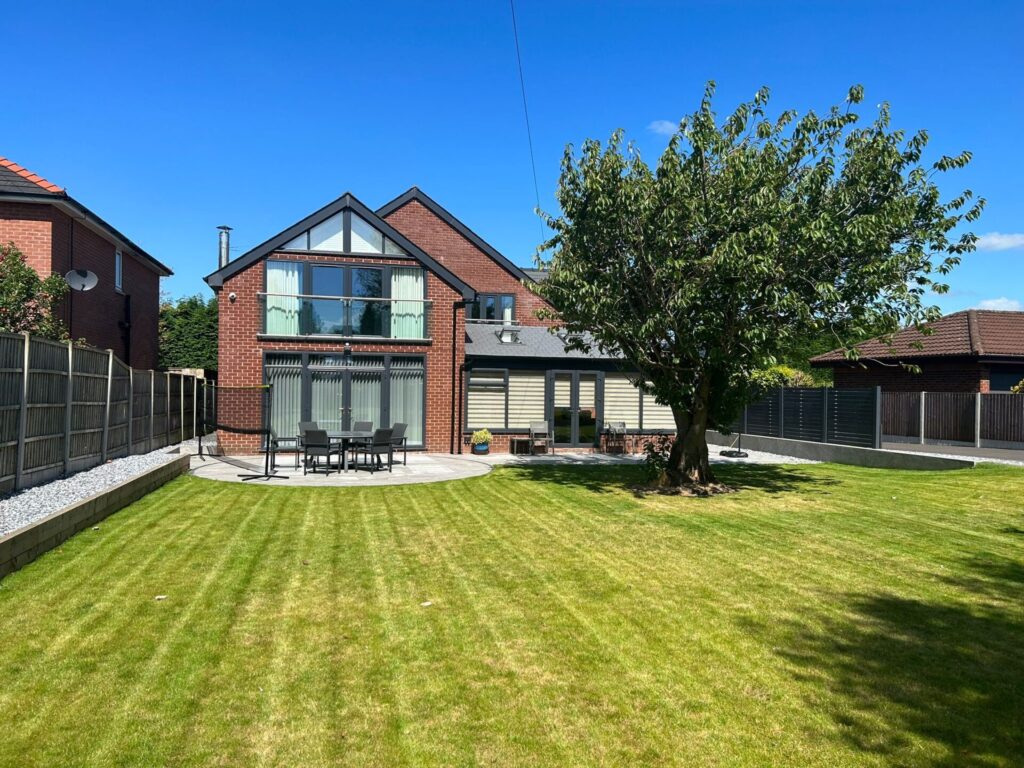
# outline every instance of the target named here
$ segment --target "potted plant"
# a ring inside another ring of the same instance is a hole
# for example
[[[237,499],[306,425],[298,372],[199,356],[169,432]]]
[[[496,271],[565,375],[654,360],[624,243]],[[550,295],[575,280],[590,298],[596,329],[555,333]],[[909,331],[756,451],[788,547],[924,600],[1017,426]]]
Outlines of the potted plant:
[[[471,438],[472,448],[472,453],[480,455],[485,455],[489,453],[489,446],[492,436],[488,429],[481,429],[474,432]]]

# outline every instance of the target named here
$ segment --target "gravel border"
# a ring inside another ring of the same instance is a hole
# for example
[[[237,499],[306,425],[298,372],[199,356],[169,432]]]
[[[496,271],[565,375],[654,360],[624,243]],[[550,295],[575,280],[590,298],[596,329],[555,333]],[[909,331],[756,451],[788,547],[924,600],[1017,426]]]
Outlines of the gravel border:
[[[108,488],[136,477],[153,468],[167,463],[184,453],[196,453],[198,446],[196,439],[176,445],[162,448],[149,453],[118,458],[88,470],[26,489],[0,499],[0,536],[4,536]]]

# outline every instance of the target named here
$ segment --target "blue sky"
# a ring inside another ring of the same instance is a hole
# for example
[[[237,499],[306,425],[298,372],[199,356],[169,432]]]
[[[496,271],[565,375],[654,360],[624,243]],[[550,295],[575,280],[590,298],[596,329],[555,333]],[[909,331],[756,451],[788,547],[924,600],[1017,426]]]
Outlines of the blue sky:
[[[0,152],[68,190],[177,272],[163,287],[174,296],[207,291],[200,278],[216,267],[216,225],[231,224],[235,256],[348,190],[373,208],[417,184],[514,261],[528,265],[540,237],[507,1],[319,3],[14,3],[5,8],[4,99]],[[948,311],[974,306],[1024,307],[1024,160],[1019,139],[1024,118],[1024,4],[1017,2],[763,2],[565,2],[517,0],[517,10],[542,206],[551,211],[563,147],[623,127],[652,163],[668,141],[658,127],[694,109],[707,79],[718,81],[718,108],[723,113],[764,85],[772,87],[774,108],[823,109],[842,99],[853,82],[866,86],[866,108],[888,99],[897,127],[929,129],[935,154],[971,149],[976,158],[967,171],[946,175],[948,197],[968,186],[990,201],[976,232],[989,237],[951,278],[952,292],[937,301]]]

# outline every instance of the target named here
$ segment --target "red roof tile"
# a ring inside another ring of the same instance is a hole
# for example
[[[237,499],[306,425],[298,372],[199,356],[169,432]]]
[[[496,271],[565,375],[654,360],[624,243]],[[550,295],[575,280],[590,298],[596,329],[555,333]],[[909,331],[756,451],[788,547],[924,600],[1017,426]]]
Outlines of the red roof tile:
[[[16,174],[27,181],[31,182],[45,191],[53,193],[60,193],[64,191],[61,187],[50,182],[38,175],[4,157],[0,157],[0,167]]]
[[[862,358],[892,361],[939,357],[1024,357],[1024,312],[984,310],[966,310],[945,316],[930,324],[933,333],[927,335],[914,328],[905,329],[895,334],[890,345],[875,338],[856,346]],[[826,365],[846,361],[843,350],[834,350],[811,359],[812,363]]]

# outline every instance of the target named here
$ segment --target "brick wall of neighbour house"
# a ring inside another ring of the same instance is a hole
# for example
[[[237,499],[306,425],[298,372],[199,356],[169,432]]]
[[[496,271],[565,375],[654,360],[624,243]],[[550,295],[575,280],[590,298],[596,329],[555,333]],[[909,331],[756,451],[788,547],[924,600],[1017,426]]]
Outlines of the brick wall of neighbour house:
[[[26,262],[43,277],[53,273],[64,275],[72,268],[90,270],[98,276],[98,286],[92,290],[65,299],[58,311],[74,337],[102,349],[112,349],[119,358],[137,368],[157,368],[159,276],[128,252],[123,252],[123,295],[114,288],[114,262],[115,244],[50,205],[15,203],[0,203],[0,242],[13,241],[26,257]],[[119,324],[125,317],[125,293],[132,296],[130,344]]]
[[[435,452],[450,452],[456,427],[453,421],[462,411],[452,401],[453,385],[458,386],[458,367],[465,358],[464,309],[457,309],[454,335],[455,373],[452,368],[453,334],[453,304],[462,297],[428,270],[426,276],[427,299],[431,301],[428,320],[430,341],[423,343],[351,343],[352,353],[404,353],[424,356],[426,368],[426,449]],[[219,333],[218,386],[252,386],[263,384],[263,353],[269,351],[340,353],[344,348],[344,342],[318,341],[262,340],[257,337],[262,329],[262,306],[258,294],[264,290],[264,262],[260,261],[225,280],[219,292]],[[394,264],[409,266],[411,261],[366,257],[340,257],[317,254],[271,254],[270,259],[357,264]],[[217,433],[220,449],[229,454],[253,454],[259,449],[259,436],[222,432]],[[240,416],[221,411],[218,417],[238,420]],[[233,291],[237,296],[233,303],[227,298]]]
[[[524,325],[550,325],[550,322],[540,320],[535,316],[538,310],[549,305],[526,288],[517,278],[475,246],[447,223],[417,201],[413,200],[387,216],[386,221],[414,243],[479,292],[509,293],[515,295],[515,310],[517,322]]]
[[[899,367],[891,367],[868,363],[863,366],[839,366],[834,369],[834,387],[841,388],[874,387],[879,386],[885,391],[979,392],[989,392],[989,374],[987,366],[973,361],[927,361],[919,363],[922,372],[914,373]]]

